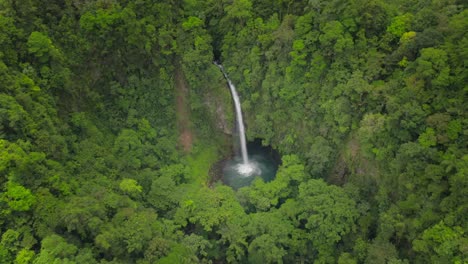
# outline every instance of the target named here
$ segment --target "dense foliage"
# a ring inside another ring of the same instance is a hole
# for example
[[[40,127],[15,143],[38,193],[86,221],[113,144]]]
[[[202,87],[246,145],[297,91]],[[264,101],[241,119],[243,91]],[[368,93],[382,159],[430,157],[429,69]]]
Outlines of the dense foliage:
[[[466,263],[468,259],[468,123],[467,112],[468,12],[464,1],[456,0],[355,0],[305,1],[283,0],[191,0],[169,1],[114,0],[77,1],[0,0],[0,263],[348,263]],[[267,183],[260,180],[236,191],[219,183],[209,184],[208,168],[230,149],[221,128],[233,120],[229,96],[222,75],[211,61],[220,59],[241,93],[249,139],[259,138],[280,151],[283,160],[275,180]],[[193,135],[193,147],[183,150],[179,135],[182,130]]]

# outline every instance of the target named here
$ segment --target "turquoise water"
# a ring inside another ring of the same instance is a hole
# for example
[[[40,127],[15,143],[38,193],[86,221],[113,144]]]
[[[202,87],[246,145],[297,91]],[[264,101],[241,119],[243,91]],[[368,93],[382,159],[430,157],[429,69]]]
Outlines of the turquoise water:
[[[276,174],[277,168],[278,170],[277,153],[270,147],[263,147],[260,142],[260,140],[256,140],[256,141],[248,143],[249,165],[254,167],[251,176],[246,176],[239,172],[239,168],[243,163],[242,158],[236,157],[226,162],[223,168],[223,182],[228,185],[237,190],[239,188],[250,185],[256,178],[260,177],[266,182],[273,180]]]

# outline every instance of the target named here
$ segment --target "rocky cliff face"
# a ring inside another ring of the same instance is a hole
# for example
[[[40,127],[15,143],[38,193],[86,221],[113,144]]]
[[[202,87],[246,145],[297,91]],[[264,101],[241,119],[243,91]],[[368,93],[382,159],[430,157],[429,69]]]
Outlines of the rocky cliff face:
[[[227,119],[224,106],[220,104],[221,105],[216,105],[216,126],[224,133],[230,135],[232,135],[232,131],[233,127],[232,122],[229,122]]]
[[[208,91],[204,97],[204,102],[212,116],[215,127],[223,133],[227,135],[232,135],[234,127],[235,116],[234,116],[232,99],[229,90],[224,82],[220,83],[214,90]]]

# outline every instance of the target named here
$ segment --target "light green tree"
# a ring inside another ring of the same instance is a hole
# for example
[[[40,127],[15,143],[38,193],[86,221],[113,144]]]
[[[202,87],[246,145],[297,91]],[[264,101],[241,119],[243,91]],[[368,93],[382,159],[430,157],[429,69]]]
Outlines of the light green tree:
[[[28,44],[28,51],[32,54],[38,59],[40,63],[48,63],[51,59],[55,59],[60,57],[60,53],[58,49],[53,45],[52,40],[41,32],[33,31],[28,39],[27,46]]]
[[[31,192],[31,191],[23,186],[13,182],[9,181],[6,185],[6,190],[0,197],[3,201],[7,203],[10,209],[14,211],[26,211],[30,209],[34,205],[35,201],[35,196]]]

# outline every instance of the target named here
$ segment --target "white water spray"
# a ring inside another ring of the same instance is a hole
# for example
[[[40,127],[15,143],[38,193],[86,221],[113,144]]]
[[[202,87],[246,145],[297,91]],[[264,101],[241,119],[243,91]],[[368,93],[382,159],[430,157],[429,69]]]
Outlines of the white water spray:
[[[236,117],[239,133],[240,144],[241,146],[242,164],[238,164],[237,170],[241,175],[246,176],[251,176],[255,174],[259,174],[260,172],[258,167],[256,164],[249,162],[247,148],[245,133],[245,129],[243,119],[241,108],[240,100],[238,94],[234,85],[229,78],[222,65],[215,61],[214,64],[219,67],[227,81],[232,95],[235,106],[236,113]]]

